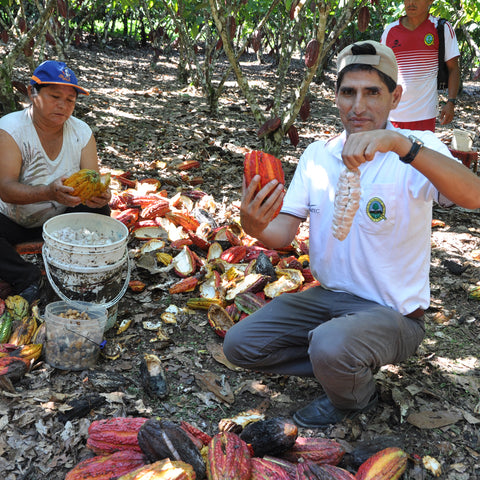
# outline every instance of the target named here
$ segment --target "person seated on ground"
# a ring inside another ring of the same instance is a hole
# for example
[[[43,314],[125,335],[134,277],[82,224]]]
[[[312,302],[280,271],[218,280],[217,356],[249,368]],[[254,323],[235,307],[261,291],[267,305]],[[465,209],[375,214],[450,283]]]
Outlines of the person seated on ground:
[[[365,41],[348,46],[338,54],[337,67],[336,103],[345,131],[330,140],[313,142],[302,155],[286,194],[278,181],[273,180],[255,194],[260,178],[256,175],[250,185],[244,187],[240,211],[244,231],[270,248],[282,248],[292,242],[301,223],[309,216],[310,268],[320,285],[301,292],[282,294],[228,330],[224,340],[224,352],[228,360],[238,366],[258,371],[286,375],[315,376],[323,390],[323,395],[294,413],[293,420],[301,427],[320,427],[351,418],[375,406],[377,402],[374,374],[383,365],[400,363],[415,353],[424,336],[424,312],[430,302],[429,279],[432,203],[441,193],[458,205],[470,209],[480,208],[480,178],[451,157],[448,149],[432,132],[396,129],[388,120],[389,113],[399,102],[403,88],[397,85],[398,68],[394,53],[390,48],[374,41]],[[360,200],[349,233],[342,242],[333,235],[334,201],[339,175],[346,169],[360,172]],[[281,213],[274,219],[273,214],[283,202]]]
[[[110,215],[108,204],[111,194],[110,190],[83,205],[80,198],[71,195],[74,189],[63,185],[63,180],[83,168],[99,171],[96,143],[90,128],[86,123],[72,116],[78,94],[89,95],[88,91],[79,86],[75,73],[62,62],[48,60],[42,63],[35,69],[27,90],[31,103],[25,110],[8,114],[0,118],[0,228],[0,278],[12,286],[14,294],[19,294],[30,302],[39,298],[42,284],[41,271],[37,266],[18,255],[14,246],[20,242],[42,240],[42,225],[50,218],[66,212],[85,211]]]

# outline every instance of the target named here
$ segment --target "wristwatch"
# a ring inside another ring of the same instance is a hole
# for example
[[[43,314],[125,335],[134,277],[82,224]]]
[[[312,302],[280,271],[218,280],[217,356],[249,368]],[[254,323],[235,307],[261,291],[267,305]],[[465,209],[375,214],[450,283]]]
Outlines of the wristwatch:
[[[408,138],[412,143],[412,146],[409,152],[404,156],[399,158],[403,163],[409,164],[414,160],[420,149],[420,148],[424,146],[424,142],[412,135],[409,135]]]
[[[450,98],[446,101],[452,103],[454,106],[456,103],[457,99]]]

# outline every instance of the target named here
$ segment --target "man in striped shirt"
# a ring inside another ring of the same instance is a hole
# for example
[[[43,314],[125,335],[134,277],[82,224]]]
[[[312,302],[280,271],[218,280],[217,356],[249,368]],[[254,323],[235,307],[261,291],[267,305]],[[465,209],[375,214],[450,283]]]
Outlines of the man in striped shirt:
[[[438,111],[438,101],[437,82],[439,39],[437,31],[438,18],[430,15],[429,10],[434,0],[404,0],[406,15],[386,26],[381,38],[382,43],[392,48],[397,60],[399,71],[398,82],[403,88],[403,95],[397,108],[391,111],[390,119],[395,127],[417,130],[428,130],[435,131],[435,124]],[[460,82],[459,59],[460,54],[455,33],[451,25],[447,21],[444,26],[445,48],[445,58],[449,72],[448,85],[448,101],[442,106],[439,116],[441,126],[450,123],[454,116],[454,110]]]

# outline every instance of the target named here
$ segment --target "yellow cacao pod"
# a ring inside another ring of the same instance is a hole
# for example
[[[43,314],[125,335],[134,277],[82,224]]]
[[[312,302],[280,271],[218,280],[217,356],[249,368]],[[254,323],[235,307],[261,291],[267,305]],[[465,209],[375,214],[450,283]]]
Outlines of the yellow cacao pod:
[[[82,169],[73,174],[64,181],[64,185],[69,186],[73,188],[72,196],[76,196],[80,197],[83,203],[96,196],[98,196],[105,192],[109,186],[110,182],[110,174],[101,175],[99,172],[89,169]]]

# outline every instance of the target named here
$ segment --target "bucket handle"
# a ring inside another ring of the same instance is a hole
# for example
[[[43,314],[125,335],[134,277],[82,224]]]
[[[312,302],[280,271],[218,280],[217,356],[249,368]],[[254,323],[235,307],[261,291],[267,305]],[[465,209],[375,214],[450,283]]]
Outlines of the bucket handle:
[[[75,304],[75,302],[68,298],[60,289],[55,282],[52,276],[47,259],[46,248],[45,243],[42,248],[42,253],[46,275],[53,289],[58,296],[63,300],[67,302]],[[131,261],[128,254],[127,250],[124,257],[126,259],[127,267],[127,272],[125,280],[121,290],[114,299],[109,302],[102,304],[98,304],[108,309],[117,303],[124,295],[128,287],[129,282],[131,273]]]

